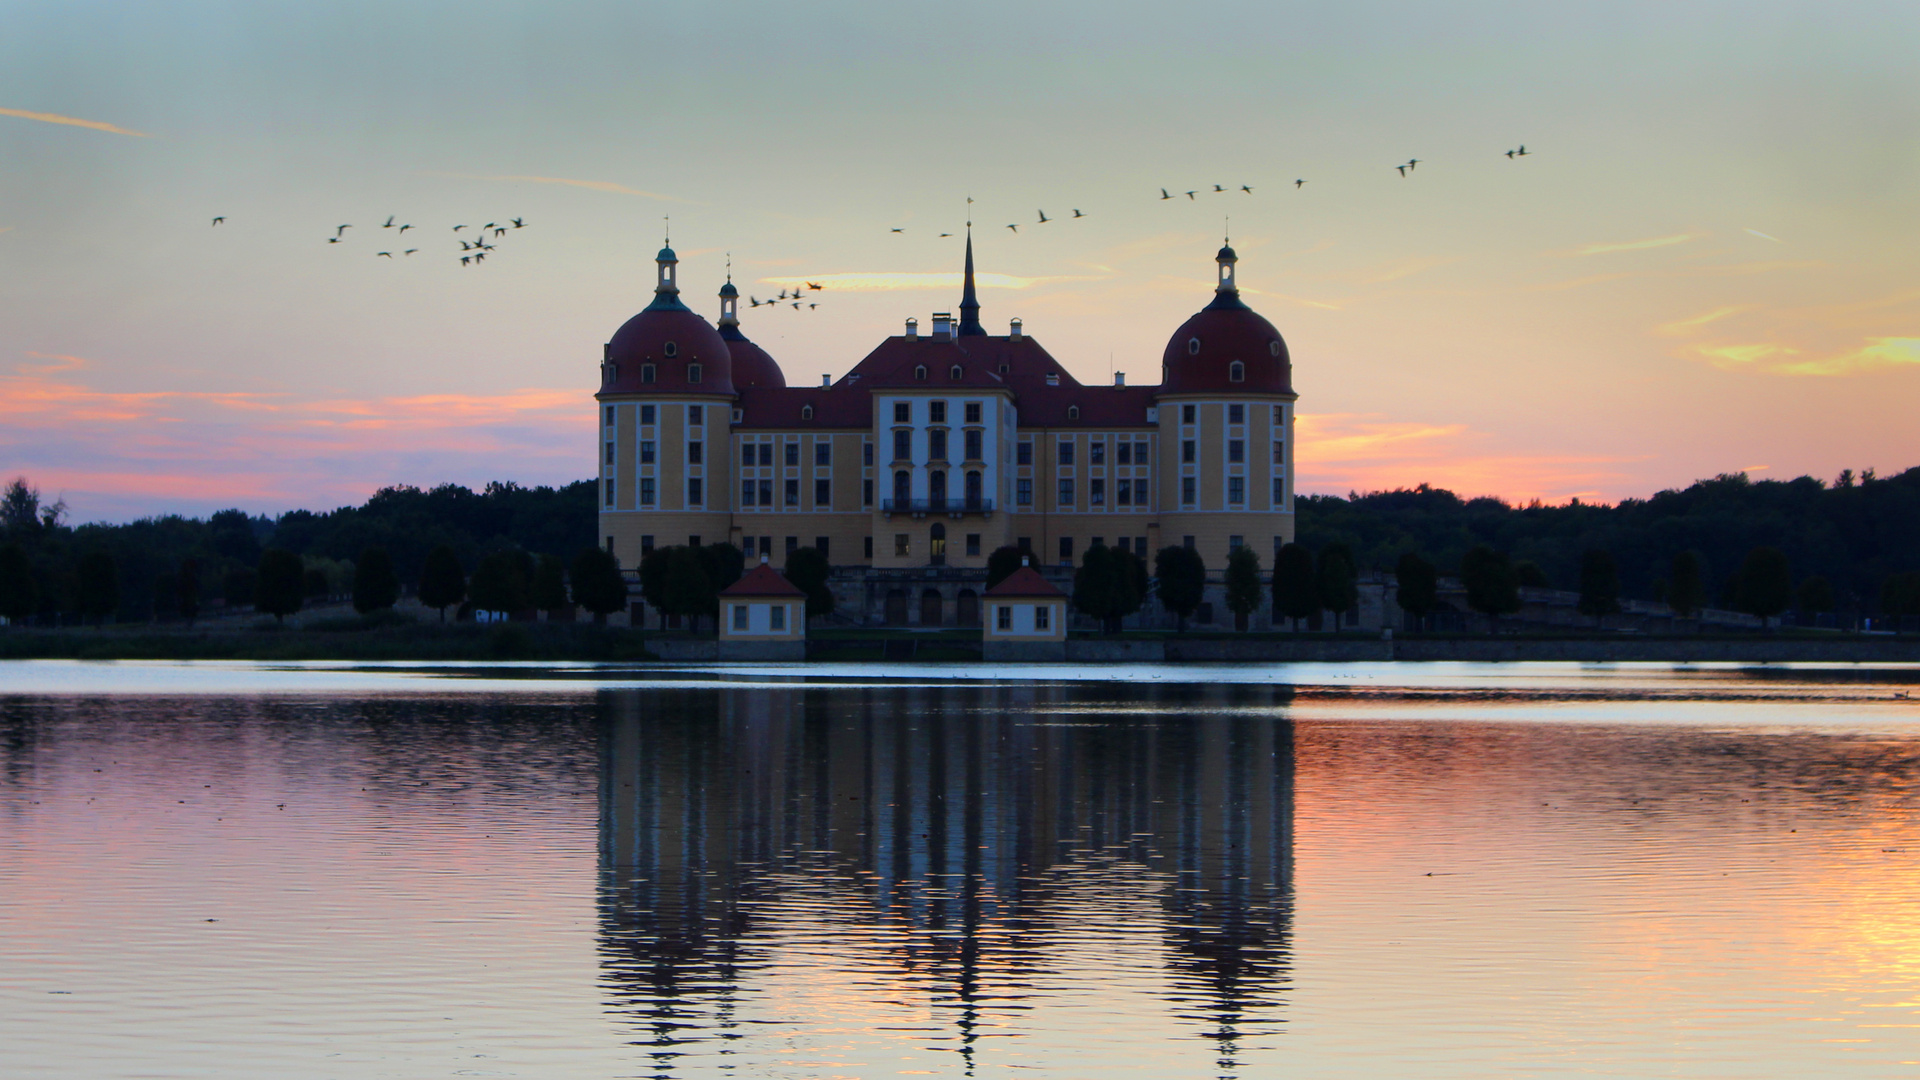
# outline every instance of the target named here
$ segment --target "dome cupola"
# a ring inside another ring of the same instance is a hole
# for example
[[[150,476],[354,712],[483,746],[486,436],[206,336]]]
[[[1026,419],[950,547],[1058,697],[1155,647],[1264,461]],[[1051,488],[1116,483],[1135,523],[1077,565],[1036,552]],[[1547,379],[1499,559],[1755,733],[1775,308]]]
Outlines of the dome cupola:
[[[731,396],[735,393],[728,345],[717,330],[680,301],[677,280],[677,257],[669,244],[656,255],[657,279],[654,301],[620,327],[604,349],[602,394],[667,393]]]
[[[719,336],[726,342],[731,362],[731,377],[736,388],[759,387],[785,387],[784,373],[770,355],[746,337],[740,329],[737,307],[738,289],[731,283],[729,271],[728,280],[720,289],[721,315],[718,330]]]
[[[1286,344],[1272,324],[1244,304],[1239,295],[1236,279],[1237,256],[1229,243],[1216,254],[1218,273],[1215,299],[1176,330],[1163,353],[1163,393],[1241,393],[1292,394],[1290,358]]]

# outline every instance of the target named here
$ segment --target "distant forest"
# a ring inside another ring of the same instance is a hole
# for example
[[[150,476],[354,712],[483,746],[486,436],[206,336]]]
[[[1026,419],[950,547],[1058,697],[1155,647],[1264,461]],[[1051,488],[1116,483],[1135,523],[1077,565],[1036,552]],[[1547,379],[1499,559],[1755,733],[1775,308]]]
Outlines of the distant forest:
[[[1483,543],[1530,567],[1534,583],[1575,590],[1584,553],[1595,548],[1612,553],[1624,597],[1660,599],[1663,577],[1681,550],[1699,554],[1709,598],[1719,599],[1749,551],[1762,545],[1785,552],[1795,582],[1818,575],[1830,581],[1839,611],[1880,615],[1887,580],[1920,572],[1920,467],[1890,477],[1845,473],[1831,483],[1807,477],[1789,481],[1756,481],[1737,473],[1614,505],[1514,506],[1493,498],[1465,499],[1433,487],[1298,499],[1299,541],[1311,550],[1344,543],[1360,569],[1391,572],[1402,553],[1413,551],[1452,575],[1467,551]],[[115,581],[110,605],[122,622],[168,617],[173,611],[182,560],[198,559],[202,603],[223,598],[245,604],[250,574],[267,547],[286,549],[305,558],[309,576],[338,596],[350,587],[351,562],[369,547],[385,547],[401,582],[411,592],[430,549],[451,545],[470,574],[484,555],[505,548],[569,558],[596,543],[595,485],[587,480],[555,488],[493,483],[478,493],[459,486],[383,488],[363,505],[319,513],[296,509],[273,519],[228,509],[205,520],[168,516],[119,525],[68,525],[62,505],[47,505],[25,480],[13,483],[0,500],[0,550],[18,544],[31,563],[42,618],[76,616],[99,591],[82,580],[81,566],[110,560]]]

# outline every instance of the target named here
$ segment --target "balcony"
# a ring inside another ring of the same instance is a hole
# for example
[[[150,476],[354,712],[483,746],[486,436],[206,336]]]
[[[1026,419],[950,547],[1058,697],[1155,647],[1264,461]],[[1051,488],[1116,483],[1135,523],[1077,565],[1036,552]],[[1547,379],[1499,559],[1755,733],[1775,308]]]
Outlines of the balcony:
[[[916,517],[942,514],[957,517],[968,514],[975,514],[990,517],[994,510],[993,500],[988,498],[916,499],[897,499],[889,498],[882,500],[882,509],[887,514],[910,514]]]

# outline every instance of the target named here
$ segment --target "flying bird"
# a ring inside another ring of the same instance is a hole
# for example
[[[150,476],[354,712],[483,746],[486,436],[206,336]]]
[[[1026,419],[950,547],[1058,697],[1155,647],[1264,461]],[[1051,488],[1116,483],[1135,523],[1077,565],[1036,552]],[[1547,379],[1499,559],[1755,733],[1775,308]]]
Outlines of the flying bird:
[[[1073,209],[1073,218],[1082,218],[1086,216],[1080,209]]]
[[[1216,193],[1224,193],[1225,189],[1220,184],[1214,184],[1212,190]]]
[[[396,218],[391,214],[382,227],[383,228],[393,228]]]
[[[409,256],[414,253],[420,249],[406,249],[402,254]]]
[[[512,226],[516,229],[526,227],[523,219],[515,217],[511,219]]]
[[[896,233],[903,233],[903,228],[891,228],[889,232]]]
[[[217,216],[212,219],[212,226],[217,226],[223,223],[225,220],[225,216]]]
[[[809,303],[809,309],[817,309],[818,305],[817,303]]]
[[[792,303],[792,307],[797,310],[800,306],[800,302],[796,301]]]
[[[379,257],[385,257],[390,259],[393,257],[391,252],[386,252],[378,252],[375,254]]]
[[[1296,187],[1296,190],[1300,189],[1307,182],[1303,179],[1296,179],[1295,183]]]
[[[461,256],[460,262],[463,267],[470,265],[471,256]]]
[[[457,232],[469,226],[463,224],[461,225],[457,225],[453,227],[453,231]]]
[[[1517,156],[1525,156],[1529,154],[1529,152],[1522,143],[1517,150]]]
[[[404,224],[399,227],[399,233],[402,234],[409,229],[415,227],[410,224]]]
[[[495,229],[497,227],[496,223],[490,222],[481,227],[483,231]]]
[[[1239,188],[1242,192],[1251,194],[1253,190],[1249,185],[1243,185]]]
[[[1161,190],[1161,200],[1167,200],[1173,198],[1164,187],[1159,190]]]
[[[336,238],[342,235],[345,229],[353,227],[349,224],[338,225],[336,231]]]
[[[760,304],[758,300],[750,296],[750,307],[757,308]]]
[[[1009,224],[1005,227],[1014,232],[1017,233],[1019,227],[1015,224]]]
[[[496,238],[503,236],[507,229],[503,227],[496,227],[494,230],[494,234]]]
[[[476,264],[484,260],[486,254],[482,253],[478,253],[472,256]]]
[[[938,238],[947,238],[952,236],[954,234],[948,233],[941,233]]]
[[[1039,211],[1039,219],[1038,223],[1048,223],[1051,219],[1044,213],[1044,209]]]
[[[1196,191],[1190,190],[1185,193],[1191,202],[1195,199]]]
[[[1410,170],[1416,167],[1420,159],[1414,158],[1409,160],[1407,166]]]
[[[1408,166],[1404,165],[1395,166],[1403,178],[1407,176]]]
[[[807,288],[814,291],[822,291],[823,287],[821,284],[813,282],[807,282]]]

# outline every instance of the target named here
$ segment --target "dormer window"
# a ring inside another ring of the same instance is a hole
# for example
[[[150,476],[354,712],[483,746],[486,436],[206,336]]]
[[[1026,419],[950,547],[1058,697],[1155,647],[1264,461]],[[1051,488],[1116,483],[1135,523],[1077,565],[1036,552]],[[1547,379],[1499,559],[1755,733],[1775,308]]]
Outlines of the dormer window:
[[[1270,342],[1269,349],[1271,355],[1277,358],[1281,353],[1281,343],[1278,339]]]
[[[663,347],[663,354],[669,358],[673,358],[677,356],[677,343],[668,340]]]
[[[1045,378],[1045,384],[1051,387],[1059,385],[1059,375],[1056,373],[1048,373]]]
[[[699,384],[702,380],[702,365],[695,363],[687,365],[687,382],[690,384]]]
[[[1008,374],[1010,370],[1010,365],[1006,363],[1001,363],[998,368],[998,373],[1002,375]]]
[[[801,418],[804,420],[811,420],[814,415],[814,410],[812,405],[808,404],[803,406],[801,412]]]
[[[1081,414],[1078,405],[1070,406],[1067,411],[1068,419],[1073,420],[1077,420]]]
[[[645,384],[651,384],[656,382],[656,369],[655,364],[643,364],[641,368],[641,382]]]
[[[957,381],[963,377],[963,368],[959,365],[953,365],[950,370],[950,379]]]
[[[925,381],[927,378],[927,368],[923,365],[917,365],[914,374],[915,379],[919,381]]]
[[[1189,339],[1187,346],[1188,355],[1198,355],[1201,347],[1200,340],[1197,336]]]
[[[1240,382],[1244,381],[1245,373],[1245,366],[1243,362],[1236,360],[1230,363],[1229,368],[1229,381],[1234,382]]]

